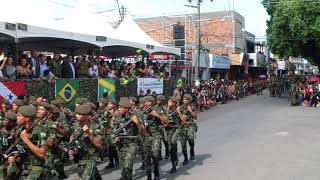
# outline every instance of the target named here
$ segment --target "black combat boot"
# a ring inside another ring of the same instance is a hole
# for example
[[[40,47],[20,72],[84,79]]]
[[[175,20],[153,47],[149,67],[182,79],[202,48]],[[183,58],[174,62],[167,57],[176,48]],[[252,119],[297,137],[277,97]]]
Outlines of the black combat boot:
[[[191,161],[195,160],[194,150],[194,146],[191,146],[190,149],[190,159]]]
[[[183,152],[184,158],[183,165],[185,165],[189,163],[188,158],[187,152]]]
[[[148,170],[147,173],[147,180],[152,180],[152,175],[151,171]]]
[[[139,170],[145,170],[145,163],[143,161],[141,165],[138,169]]]

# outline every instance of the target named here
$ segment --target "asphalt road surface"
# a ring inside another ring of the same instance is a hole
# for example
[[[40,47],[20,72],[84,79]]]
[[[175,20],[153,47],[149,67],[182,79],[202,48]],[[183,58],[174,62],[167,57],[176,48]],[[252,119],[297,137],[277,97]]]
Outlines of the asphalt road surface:
[[[288,98],[271,98],[265,94],[261,96],[252,95],[237,102],[233,101],[223,105],[219,105],[213,109],[207,112],[202,112],[199,117],[199,129],[196,139],[196,160],[185,166],[182,165],[183,157],[179,148],[179,166],[176,174],[172,175],[168,173],[171,167],[170,159],[161,161],[161,179],[190,180],[320,180],[320,112],[319,108],[290,107]],[[114,180],[120,178],[120,170],[103,170],[108,161],[98,166],[103,179]],[[140,161],[134,164],[134,179],[146,179],[145,172],[136,170],[140,165]],[[76,174],[74,165],[66,168],[70,179],[79,179]]]

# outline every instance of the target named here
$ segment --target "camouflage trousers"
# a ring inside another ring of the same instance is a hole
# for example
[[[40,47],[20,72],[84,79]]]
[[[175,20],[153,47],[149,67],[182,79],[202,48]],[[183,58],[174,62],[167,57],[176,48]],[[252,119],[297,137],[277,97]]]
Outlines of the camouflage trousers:
[[[29,171],[28,169],[28,173],[24,173],[25,171],[22,172],[22,176],[19,178],[22,180],[49,180],[50,176],[50,173],[49,172],[45,170],[46,169],[40,166],[30,166]]]
[[[189,143],[190,149],[190,153],[191,155],[194,154],[194,149],[195,141],[194,143],[195,137],[195,126],[193,125],[187,125],[180,128],[180,138],[181,146],[183,154],[186,154],[187,152],[187,142]]]
[[[91,160],[80,160],[78,164],[79,169],[78,173],[80,177],[84,180],[98,180],[102,179],[99,173],[97,168],[97,164],[95,160],[93,159],[89,159]]]
[[[118,156],[119,154],[121,172],[123,180],[132,180],[132,176],[134,160],[136,156],[138,148],[137,144],[135,143],[127,143],[129,144],[124,144],[122,147],[118,149]]]
[[[166,128],[167,136],[167,141],[169,146],[170,158],[173,164],[174,163],[178,161],[177,150],[177,141],[179,140],[180,136],[180,129],[178,128],[168,127],[170,128]]]
[[[154,133],[147,133],[144,138],[143,141],[144,163],[145,161],[146,169],[147,171],[151,171],[152,167],[152,165],[151,161],[159,158],[159,152],[161,145],[161,136],[160,132],[156,132]],[[154,166],[158,166],[159,165],[158,162],[153,161]]]

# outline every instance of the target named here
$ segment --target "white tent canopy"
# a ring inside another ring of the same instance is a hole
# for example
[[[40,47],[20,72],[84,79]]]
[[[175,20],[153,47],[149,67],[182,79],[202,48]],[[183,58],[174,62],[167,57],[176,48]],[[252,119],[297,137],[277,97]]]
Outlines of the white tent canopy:
[[[139,28],[132,18],[128,17],[122,23],[116,31],[104,18],[105,17],[87,11],[88,1],[84,0],[79,0],[76,7],[72,9],[68,16],[59,20],[55,20],[52,18],[45,16],[45,13],[36,9],[28,10],[23,17],[17,13],[12,13],[11,11],[16,8],[15,3],[11,3],[12,8],[7,6],[1,13],[7,16],[0,16],[0,33],[19,39],[19,42],[30,48],[35,45],[49,48],[59,44],[59,40],[66,45],[62,48],[80,48],[78,47],[102,48],[106,49],[110,47],[124,47],[139,48],[148,53],[168,53],[180,55],[180,49],[163,46],[155,41]],[[13,23],[15,24],[20,23],[27,24],[27,30],[25,31],[18,30],[17,26],[15,31],[7,30],[5,27],[5,22]],[[20,4],[18,11],[25,11],[24,7],[27,7],[27,1],[20,2],[25,4]],[[103,40],[98,40],[98,37],[106,38]],[[56,48],[58,48],[64,45],[62,44]],[[47,39],[49,43],[45,43]],[[82,46],[86,43],[86,46]],[[80,46],[76,43],[81,44]]]
[[[176,48],[167,47],[162,45],[154,40],[141,29],[138,24],[134,21],[132,17],[128,16],[127,16],[117,29],[116,29],[119,35],[119,39],[124,39],[129,41],[138,43],[142,44],[146,44],[146,47],[142,48],[143,49],[150,53],[163,52],[165,52],[173,54],[180,55],[180,49]]]

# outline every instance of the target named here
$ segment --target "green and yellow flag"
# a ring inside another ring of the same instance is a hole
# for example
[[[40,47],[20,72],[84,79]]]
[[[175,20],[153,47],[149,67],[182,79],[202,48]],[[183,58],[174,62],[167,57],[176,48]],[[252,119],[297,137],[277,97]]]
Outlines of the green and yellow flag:
[[[108,79],[104,78],[106,79],[99,79],[98,86],[98,100],[102,99],[104,94],[107,93],[108,93],[108,99],[115,100],[115,89],[116,91],[115,84],[115,80],[113,79]]]
[[[73,108],[74,106],[75,101],[78,97],[79,83],[77,80],[72,80],[57,80],[55,86],[55,96],[61,98],[64,102],[69,108]]]

